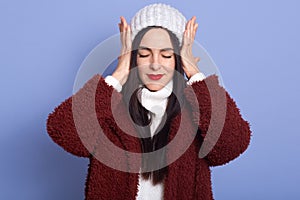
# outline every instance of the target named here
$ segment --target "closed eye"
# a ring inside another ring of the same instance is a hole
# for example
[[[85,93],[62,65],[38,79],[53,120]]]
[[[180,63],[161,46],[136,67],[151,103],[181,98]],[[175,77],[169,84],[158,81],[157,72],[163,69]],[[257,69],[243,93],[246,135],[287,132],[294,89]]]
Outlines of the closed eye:
[[[163,58],[172,58],[172,55],[168,56],[162,55]]]
[[[150,55],[148,54],[139,54],[139,57],[144,58],[144,57],[148,57]]]

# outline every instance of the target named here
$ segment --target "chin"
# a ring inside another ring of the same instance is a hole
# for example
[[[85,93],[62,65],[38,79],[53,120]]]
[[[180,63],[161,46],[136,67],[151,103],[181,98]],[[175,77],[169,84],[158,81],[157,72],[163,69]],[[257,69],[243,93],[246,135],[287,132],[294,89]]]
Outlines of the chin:
[[[147,84],[146,87],[151,91],[157,91],[163,88],[164,86],[156,84]]]

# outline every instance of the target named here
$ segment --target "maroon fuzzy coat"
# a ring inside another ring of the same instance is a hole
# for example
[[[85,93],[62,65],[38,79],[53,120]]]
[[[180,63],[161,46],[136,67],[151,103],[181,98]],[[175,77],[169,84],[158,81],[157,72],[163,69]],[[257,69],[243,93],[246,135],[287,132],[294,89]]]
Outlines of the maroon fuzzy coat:
[[[137,193],[138,173],[120,171],[107,166],[97,159],[101,156],[114,160],[117,165],[128,169],[136,167],[140,160],[132,157],[124,151],[123,156],[116,156],[117,152],[108,148],[99,132],[100,124],[104,134],[114,145],[128,151],[137,153],[141,152],[140,142],[131,122],[122,100],[122,94],[115,91],[112,87],[107,85],[101,75],[95,75],[74,95],[63,102],[49,115],[47,123],[47,130],[52,139],[65,150],[77,156],[86,157],[90,159],[88,175],[86,182],[85,195],[87,200],[111,199],[118,200],[134,200]],[[239,156],[249,145],[251,133],[249,123],[242,118],[236,104],[223,87],[219,85],[217,75],[212,75],[185,88],[184,93],[187,100],[180,113],[172,120],[170,131],[169,142],[177,133],[180,141],[167,151],[167,157],[183,150],[185,145],[190,144],[185,152],[174,162],[168,166],[168,173],[164,181],[164,200],[209,200],[213,199],[211,184],[210,166],[222,165]],[[221,125],[220,137],[210,152],[203,158],[198,157],[201,144],[212,145],[217,131]],[[222,94],[225,100],[225,121],[221,119],[224,108],[222,101]],[[184,127],[183,134],[178,135],[179,125]],[[195,126],[201,130],[196,133],[192,131]],[[116,115],[118,119],[118,126],[114,119]],[[127,127],[125,132],[119,127]]]

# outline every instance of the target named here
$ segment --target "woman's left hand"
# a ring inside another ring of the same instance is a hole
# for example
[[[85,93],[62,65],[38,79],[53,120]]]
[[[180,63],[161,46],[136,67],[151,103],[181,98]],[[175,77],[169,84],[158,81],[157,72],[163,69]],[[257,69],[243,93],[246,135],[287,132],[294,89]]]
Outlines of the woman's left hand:
[[[185,32],[184,30],[183,42],[180,54],[181,54],[182,62],[184,71],[188,78],[192,77],[194,74],[199,73],[199,70],[197,64],[200,60],[200,58],[198,57],[194,57],[192,51],[192,45],[194,41],[198,25],[199,24],[195,23],[196,17],[194,16],[187,22]]]

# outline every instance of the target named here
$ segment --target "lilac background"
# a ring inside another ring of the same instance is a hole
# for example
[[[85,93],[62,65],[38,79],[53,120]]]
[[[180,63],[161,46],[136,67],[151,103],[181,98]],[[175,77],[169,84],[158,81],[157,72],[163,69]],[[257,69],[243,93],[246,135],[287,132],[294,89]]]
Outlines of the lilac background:
[[[119,15],[123,15],[129,20],[137,10],[148,4],[158,2],[134,0],[129,1],[113,0],[107,1],[59,0],[46,1],[40,0],[0,0],[0,87],[1,91],[0,106],[0,199],[60,200],[73,199],[83,199],[88,160],[76,157],[64,151],[51,140],[44,129],[47,116],[55,107],[72,94],[74,80],[81,63],[91,50],[102,41],[118,32]],[[296,0],[281,1],[277,0],[247,0],[207,1],[191,0],[189,1],[160,1],[178,8],[188,19],[196,14],[199,24],[199,30],[196,38],[209,53],[218,66],[227,90],[236,101],[241,110],[243,117],[250,122],[253,133],[251,144],[246,152],[230,164],[212,169],[214,195],[216,199],[240,200],[265,199],[300,199],[300,174],[299,169],[300,161],[299,108],[300,96],[298,87],[300,70],[299,41],[300,30],[299,11],[300,3]]]

